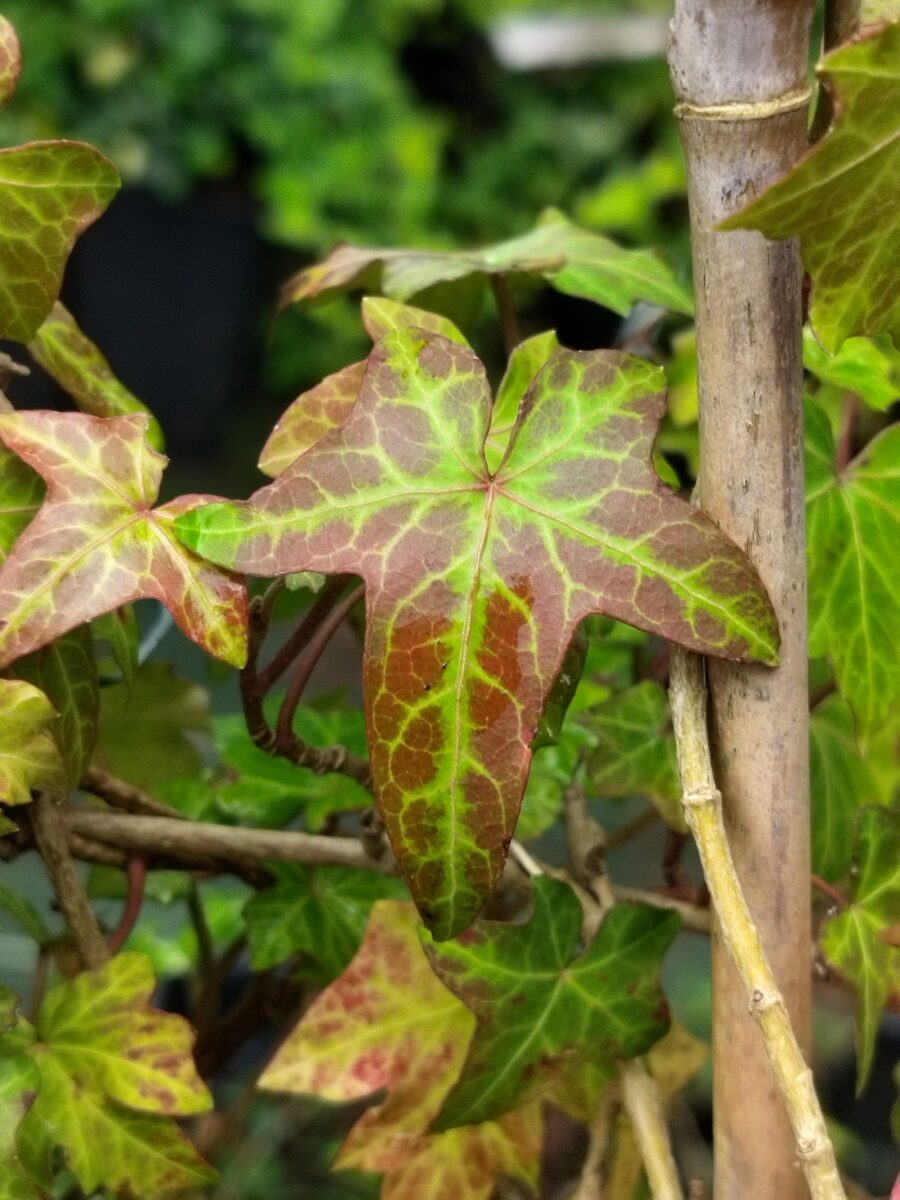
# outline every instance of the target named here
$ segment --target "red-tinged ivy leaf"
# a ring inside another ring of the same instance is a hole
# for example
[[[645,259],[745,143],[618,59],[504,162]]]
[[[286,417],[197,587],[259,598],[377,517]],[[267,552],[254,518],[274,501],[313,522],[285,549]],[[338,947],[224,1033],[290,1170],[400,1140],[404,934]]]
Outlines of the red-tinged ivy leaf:
[[[33,684],[44,693],[60,718],[49,726],[49,731],[57,747],[69,789],[76,787],[89,763],[97,737],[99,714],[99,687],[92,635],[89,627],[83,626],[69,632],[43,648],[18,660],[15,665],[16,676]]]
[[[814,403],[806,405],[806,498],[810,617],[809,648],[812,655],[830,657],[839,690],[852,708],[862,740],[877,734],[886,716],[900,705],[900,643],[895,634],[900,625],[900,563],[896,551],[900,538],[900,424],[884,429],[844,470],[837,470],[834,441],[827,417]]]
[[[29,683],[0,678],[0,804],[19,805],[31,802],[31,789],[52,788],[63,785],[63,773],[58,750],[49,729],[57,718],[57,713],[45,695]]]
[[[431,1136],[425,1132],[462,1066],[474,1024],[472,1015],[440,982],[430,968],[417,935],[418,921],[412,905],[380,900],[373,907],[362,945],[346,971],[314,1001],[261,1078],[261,1087],[276,1091],[313,1094],[332,1101],[358,1100],[386,1088],[386,1099],[366,1110],[353,1127],[335,1161],[336,1167],[385,1172],[382,1200],[416,1200],[454,1195],[461,1200],[488,1200],[499,1174],[507,1173],[533,1183],[540,1155],[540,1118],[536,1108],[498,1123]]]
[[[646,905],[615,904],[583,953],[578,954],[582,919],[581,904],[567,884],[548,878],[534,879],[532,917],[526,924],[516,925],[480,920],[462,938],[438,944],[423,930],[426,949],[433,968],[448,987],[474,1012],[478,1023],[461,1077],[446,1097],[433,1126],[436,1131],[492,1119],[556,1087],[569,1071],[580,1071],[586,1063],[611,1068],[615,1060],[642,1054],[667,1031],[670,1021],[658,980],[662,959],[680,924],[676,914]]]
[[[774,239],[799,236],[803,262],[813,281],[810,321],[819,341],[832,354],[850,335],[886,333],[900,338],[900,292],[896,285],[896,264],[900,246],[900,228],[896,205],[900,165],[900,23],[894,23],[835,49],[817,67],[831,93],[836,116],[830,129],[785,176],[770,186],[752,203],[722,224],[723,229],[754,228]]]
[[[492,412],[490,426],[484,448],[485,457],[489,470],[496,471],[505,454],[523,401],[530,385],[540,371],[561,348],[555,333],[550,331],[532,337],[517,345],[510,354],[505,372],[498,389]]]
[[[857,993],[857,1092],[862,1090],[871,1068],[877,1029],[882,1009],[890,996],[900,991],[900,949],[885,936],[896,921],[900,906],[900,813],[880,806],[861,809],[857,820],[852,902],[847,908],[827,921],[821,935],[821,947],[827,959],[854,983]]]
[[[155,450],[164,450],[164,437],[158,422],[145,406],[117,379],[101,351],[81,330],[70,312],[58,301],[29,344],[29,351],[38,364],[68,393],[80,410],[101,417],[119,416],[134,413],[144,413],[148,415],[147,441]]]
[[[12,96],[17,85],[21,69],[21,54],[19,42],[14,27],[6,18],[0,15],[0,106],[4,105]]]
[[[97,970],[83,972],[52,990],[43,1003],[36,1024],[37,1040],[68,1075],[131,1109],[143,1112],[185,1116],[204,1111],[212,1105],[209,1093],[196,1072],[192,1056],[193,1030],[182,1017],[157,1010],[149,1005],[156,984],[149,961],[141,954],[121,953]]]
[[[450,937],[470,924],[500,874],[528,776],[531,739],[574,632],[586,615],[601,611],[706,653],[774,662],[777,628],[768,598],[746,558],[704,515],[664,488],[649,463],[654,434],[664,403],[660,369],[617,352],[559,353],[533,384],[506,457],[495,475],[488,473],[483,452],[492,402],[483,367],[469,350],[433,335],[401,330],[382,339],[371,355],[360,395],[345,424],[308,450],[276,481],[246,501],[196,509],[177,522],[177,534],[203,556],[254,575],[282,575],[298,570],[354,573],[365,579],[367,618],[364,675],[367,726],[376,790],[391,842],[415,900],[438,938]]]
[[[274,479],[294,462],[298,456],[330,432],[343,424],[357,398],[365,371],[365,361],[351,365],[325,378],[321,383],[297,397],[277,422],[264,447],[258,462],[259,470]],[[466,339],[449,319],[422,309],[377,297],[365,297],[362,303],[363,324],[374,342],[391,332],[402,329],[418,328],[438,334],[462,345],[468,345]],[[534,377],[534,370],[527,381]]]
[[[147,416],[138,414],[105,419],[77,413],[19,412],[0,415],[0,439],[46,480],[47,496],[39,513],[20,536],[0,569],[0,667],[37,649],[75,627],[138,598],[152,597],[165,604],[184,633],[213,655],[239,667],[246,657],[247,602],[244,582],[187,552],[171,530],[176,517],[210,497],[185,496],[152,510],[166,459],[146,445]]]
[[[286,284],[283,297],[285,303],[309,300],[356,287],[379,288],[389,297],[402,302],[436,284],[460,281],[473,276],[538,276],[559,291],[599,303],[625,316],[638,299],[688,314],[692,312],[691,296],[675,279],[667,265],[651,251],[625,249],[610,240],[576,226],[555,209],[544,212],[535,227],[527,234],[478,249],[446,252],[405,249],[366,249],[342,244],[323,261],[304,270]]]
[[[650,800],[668,824],[681,832],[687,831],[681,804],[682,797],[667,698],[664,689],[652,681],[645,681],[613,697],[582,717],[596,740],[586,768],[591,795],[619,799],[640,795]]]
[[[274,884],[255,893],[244,909],[252,969],[260,970],[277,965],[299,952],[317,966],[316,978],[328,983],[341,974],[359,949],[372,905],[377,899],[401,899],[406,892],[400,880],[375,873],[334,866],[305,868],[288,864],[271,864],[270,871],[275,877]],[[309,976],[309,968],[304,968],[304,975]]]
[[[37,142],[0,152],[0,336],[23,342],[31,340],[58,297],[65,262],[77,237],[106,209],[121,183],[114,167],[98,150],[80,142]]]

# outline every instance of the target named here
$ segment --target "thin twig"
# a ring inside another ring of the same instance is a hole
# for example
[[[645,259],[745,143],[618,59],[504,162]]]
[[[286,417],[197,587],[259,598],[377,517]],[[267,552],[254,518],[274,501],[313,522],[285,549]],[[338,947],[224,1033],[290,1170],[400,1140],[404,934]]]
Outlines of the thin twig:
[[[100,768],[92,766],[85,772],[81,784],[83,790],[104,800],[112,806],[127,813],[184,819],[182,814],[175,809],[153,797],[139,788],[133,786]]]
[[[811,874],[811,883],[820,891],[827,896],[841,909],[847,908],[849,902],[847,896],[838,888],[816,874]]]
[[[350,866],[382,873],[394,873],[397,867],[390,858],[372,859],[357,839],[328,837],[293,831],[267,830],[145,816],[137,816],[70,807],[60,810],[66,829],[126,850],[147,855],[160,854],[190,863],[197,859],[250,867],[269,861],[293,862],[303,864],[330,864]]]
[[[50,793],[39,793],[29,810],[36,843],[53,885],[60,908],[64,915],[84,967],[90,969],[101,966],[109,959],[109,952],[99,923],[91,907],[68,848],[66,829],[61,812]]]
[[[146,878],[146,860],[138,855],[131,855],[127,862],[127,886],[126,901],[118,925],[108,939],[109,952],[113,955],[118,952],[127,940],[139,917],[144,899]]]
[[[327,617],[353,577],[346,574],[329,577],[309,608],[285,642],[265,667],[259,669],[256,674],[256,683],[261,694],[266,694],[305,648],[319,625]],[[260,615],[265,619],[267,610],[263,609]],[[270,607],[267,613],[270,619],[271,613]]]
[[[603,1178],[604,1166],[610,1143],[613,1124],[621,1099],[619,1087],[614,1083],[609,1083],[602,1090],[594,1116],[588,1128],[588,1149],[575,1192],[571,1195],[571,1200],[603,1200]]]
[[[283,746],[289,748],[294,740],[293,723],[296,710],[308,682],[325,649],[338,629],[352,610],[364,595],[364,586],[360,585],[332,607],[317,626],[297,658],[295,670],[280,707],[276,732],[276,748],[280,753]]]
[[[758,1026],[795,1135],[798,1156],[813,1200],[844,1200],[844,1192],[810,1071],[804,1061],[783,1000],[751,916],[733,865],[722,816],[721,799],[712,771],[707,726],[707,695],[701,658],[675,646],[672,656],[670,697],[686,819],[697,845],[722,938],[746,989],[750,1011]]]
[[[623,825],[606,833],[606,849],[608,854],[655,825],[661,818],[657,809],[649,807]]]

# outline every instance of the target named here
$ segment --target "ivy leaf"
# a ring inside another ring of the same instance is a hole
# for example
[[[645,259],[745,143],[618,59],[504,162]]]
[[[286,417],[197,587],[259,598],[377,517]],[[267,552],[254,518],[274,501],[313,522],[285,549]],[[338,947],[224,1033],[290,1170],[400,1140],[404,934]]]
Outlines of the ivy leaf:
[[[54,788],[62,785],[62,769],[57,748],[49,729],[58,716],[47,697],[30,683],[0,678],[0,804],[17,805],[30,803],[31,789]]]
[[[193,1033],[183,1018],[152,1009],[148,1003],[155,984],[149,964],[143,956],[124,952],[97,970],[87,971],[53,989],[43,1002],[27,1053],[39,1076],[37,1095],[18,1128],[17,1149],[26,1168],[39,1182],[49,1184],[58,1147],[85,1193],[102,1187],[143,1196],[209,1183],[215,1176],[169,1118],[202,1112],[210,1106],[210,1096],[197,1075],[192,1058]]]
[[[839,47],[821,62],[816,71],[824,77],[834,102],[835,120],[825,137],[811,148],[791,171],[764,191],[756,200],[721,225],[720,229],[754,228],[775,239],[799,236],[804,266],[814,282],[810,321],[820,343],[832,354],[851,335],[887,333],[896,339],[900,334],[900,294],[896,286],[896,261],[900,246],[900,227],[895,213],[900,164],[900,24],[890,24],[872,34]]]
[[[480,921],[460,939],[438,945],[426,934],[424,939],[431,964],[444,983],[474,1011],[478,1024],[459,1082],[450,1090],[434,1123],[435,1130],[491,1119],[549,1090],[563,1075],[587,1062],[611,1068],[615,1059],[640,1055],[665,1033],[670,1023],[658,980],[662,957],[680,927],[678,916],[647,905],[617,904],[608,913],[589,946],[577,955],[582,919],[581,904],[567,884],[546,877],[533,880],[533,915],[526,925]]]
[[[0,414],[0,439],[45,478],[48,490],[42,509],[20,536],[0,569],[0,667],[47,644],[72,628],[140,597],[152,597],[166,605],[182,631],[214,656],[240,667],[246,656],[246,593],[242,581],[188,553],[172,534],[172,523],[179,514],[210,497],[185,496],[152,510],[166,460],[146,445],[147,416],[141,415],[101,418],[77,413],[19,412]]]
[[[844,341],[833,355],[829,355],[822,349],[809,329],[803,329],[803,352],[804,366],[822,382],[855,393],[870,407],[879,411],[886,411],[900,396],[900,355],[887,335],[873,338],[851,337]]]
[[[12,917],[39,947],[47,947],[53,939],[42,918],[32,903],[24,896],[0,882],[0,909]],[[3,998],[3,988],[0,984],[0,1034],[4,1033]]]
[[[871,1067],[880,1012],[889,996],[900,989],[900,950],[884,936],[900,910],[900,813],[880,807],[863,808],[858,815],[855,854],[855,871],[852,903],[846,910],[828,920],[821,937],[822,950],[830,962],[853,981],[857,991],[857,1094],[862,1090]]]
[[[16,1150],[16,1137],[19,1125],[40,1082],[36,1067],[29,1057],[18,1048],[6,1047],[0,1040],[0,1200],[39,1200],[42,1194],[23,1166]]]
[[[682,832],[686,831],[681,802],[682,797],[667,699],[664,689],[652,681],[645,681],[619,694],[585,716],[596,742],[588,761],[588,777],[592,794],[599,797],[624,798],[635,795],[645,796],[652,802],[669,825]]]
[[[405,890],[399,880],[369,872],[333,866],[306,868],[274,863],[269,869],[275,877],[274,885],[257,892],[244,908],[252,968],[261,970],[278,964],[300,951],[319,966],[318,977],[327,983],[340,975],[356,953],[362,940],[368,916],[374,901],[387,898],[401,899]]]
[[[45,495],[45,486],[42,478],[15,454],[0,442],[0,566],[19,536],[38,512]],[[0,414],[14,411],[0,391]]]
[[[499,386],[492,412],[490,427],[484,448],[485,458],[490,471],[495,473],[507,449],[523,401],[530,385],[540,371],[561,348],[554,331],[549,331],[530,338],[518,344],[511,352],[503,378]]]
[[[66,783],[69,789],[76,787],[89,763],[97,737],[99,714],[99,688],[92,636],[89,627],[83,626],[69,632],[38,651],[17,661],[15,667],[16,675],[37,687],[46,695],[59,717],[49,728],[65,770]]]
[[[222,812],[237,821],[273,828],[284,826],[302,812],[307,830],[317,832],[330,814],[345,811],[359,811],[371,807],[371,794],[349,777],[338,774],[320,775],[282,759],[270,756],[256,746],[250,739],[243,716],[217,716],[213,722],[215,740],[225,766],[238,776],[216,787],[217,805]],[[343,744],[353,753],[363,756],[367,754],[363,717],[360,712],[329,695],[298,707],[293,726],[303,741],[316,746]]]
[[[404,301],[438,283],[458,282],[473,276],[538,276],[560,292],[593,301],[625,316],[638,299],[683,313],[692,313],[691,297],[676,281],[669,268],[652,251],[624,249],[612,241],[578,227],[557,210],[545,210],[535,228],[521,236],[478,249],[446,252],[403,249],[365,249],[342,244],[322,262],[304,270],[286,284],[283,297],[285,303],[309,300],[339,292],[355,286],[377,287],[394,300]]]
[[[20,47],[14,27],[6,18],[0,15],[0,106],[4,105],[12,96],[17,85],[21,69],[21,54]]]
[[[99,731],[95,762],[134,785],[156,793],[161,786],[182,778],[200,775],[204,763],[190,734],[208,734],[210,729],[209,694],[199,685],[177,678],[166,664],[148,663],[138,669],[132,688],[124,682],[101,690]]]
[[[811,656],[827,656],[832,660],[839,691],[851,705],[863,738],[876,733],[885,715],[900,705],[900,646],[895,635],[900,625],[900,576],[895,549],[900,542],[900,425],[885,429],[843,472],[836,469],[833,437],[826,415],[814,405],[807,405],[807,526],[810,616],[809,648]]]
[[[295,461],[297,457],[327,434],[344,423],[359,393],[365,371],[365,361],[350,365],[327,377],[319,384],[297,397],[277,422],[264,447],[258,462],[259,469],[265,474],[274,478]],[[390,332],[403,329],[418,328],[438,334],[462,345],[469,344],[454,324],[440,315],[383,298],[365,297],[362,303],[363,322],[373,342]]]
[[[139,631],[135,611],[132,605],[125,605],[92,620],[91,625],[96,640],[107,644],[117,667],[127,686],[132,687],[139,662]]]
[[[825,879],[836,883],[846,876],[851,864],[854,829],[858,808],[879,802],[879,788],[867,761],[860,755],[855,738],[852,715],[845,701],[840,696],[832,695],[816,706],[810,717],[810,770],[812,861],[813,872]]]
[[[65,262],[77,237],[105,210],[121,184],[114,166],[96,149],[80,142],[46,141],[0,151],[0,336],[23,342],[30,341],[50,311],[58,296]]]
[[[663,405],[660,370],[627,354],[561,352],[534,382],[506,457],[495,475],[489,475],[482,453],[492,405],[483,367],[469,350],[433,335],[401,330],[381,340],[370,358],[360,395],[345,424],[307,451],[277,480],[243,504],[225,503],[188,512],[177,524],[178,533],[197,553],[254,575],[278,575],[300,570],[355,573],[365,578],[367,618],[364,676],[367,726],[377,795],[397,859],[423,915],[440,939],[467,927],[499,876],[526,782],[532,737],[572,636],[585,615],[602,611],[710,654],[775,661],[777,632],[769,600],[745,557],[707,518],[663,487],[649,463],[653,437]]]
[[[500,1172],[535,1183],[540,1153],[541,1123],[537,1106],[490,1124],[430,1136],[426,1132],[464,1060],[474,1023],[472,1015],[439,981],[430,968],[417,935],[418,922],[412,905],[380,900],[373,907],[363,943],[348,969],[315,1000],[260,1079],[261,1087],[276,1091],[311,1093],[331,1101],[357,1100],[387,1088],[387,1097],[364,1112],[350,1132],[336,1159],[336,1167],[386,1172],[381,1200],[422,1200],[452,1195],[461,1200],[488,1200]]]
[[[149,411],[114,375],[107,361],[95,344],[82,332],[73,317],[61,302],[57,302],[29,345],[30,354],[48,374],[70,395],[80,410],[103,418],[143,412],[148,418],[146,441],[156,450],[163,451],[164,439],[158,421]]]

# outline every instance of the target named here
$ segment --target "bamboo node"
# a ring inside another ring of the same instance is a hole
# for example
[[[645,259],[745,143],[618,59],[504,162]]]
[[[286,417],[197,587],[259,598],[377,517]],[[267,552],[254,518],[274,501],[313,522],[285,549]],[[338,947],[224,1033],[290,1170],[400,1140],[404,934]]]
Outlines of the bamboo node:
[[[755,988],[750,992],[749,1001],[749,1009],[752,1014],[762,1013],[774,1007],[778,1006],[781,1002],[781,995],[776,991],[767,991],[761,988]]]
[[[724,122],[735,122],[767,119],[807,107],[811,98],[811,88],[803,87],[766,100],[754,101],[735,101],[709,105],[697,105],[687,101],[680,101],[674,108],[675,116],[682,120],[700,120]]]
[[[717,788],[702,787],[698,788],[684,788],[682,800],[684,807],[718,806],[722,799],[721,793]]]

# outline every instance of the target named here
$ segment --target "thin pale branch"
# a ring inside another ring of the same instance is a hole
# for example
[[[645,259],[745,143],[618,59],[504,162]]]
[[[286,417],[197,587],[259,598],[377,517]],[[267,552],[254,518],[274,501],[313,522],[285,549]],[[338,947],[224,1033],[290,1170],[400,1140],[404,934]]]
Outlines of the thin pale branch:
[[[722,816],[721,799],[712,771],[707,726],[707,698],[702,659],[676,646],[672,655],[670,697],[686,819],[697,845],[716,916],[717,927],[747,992],[749,1009],[758,1026],[795,1135],[797,1152],[813,1200],[844,1200],[845,1195],[809,1068],[805,1063],[758,932],[750,914],[733,863]]]
[[[112,806],[125,812],[134,814],[184,819],[177,810],[158,800],[142,790],[93,765],[85,773],[81,783],[82,790],[102,799]]]

